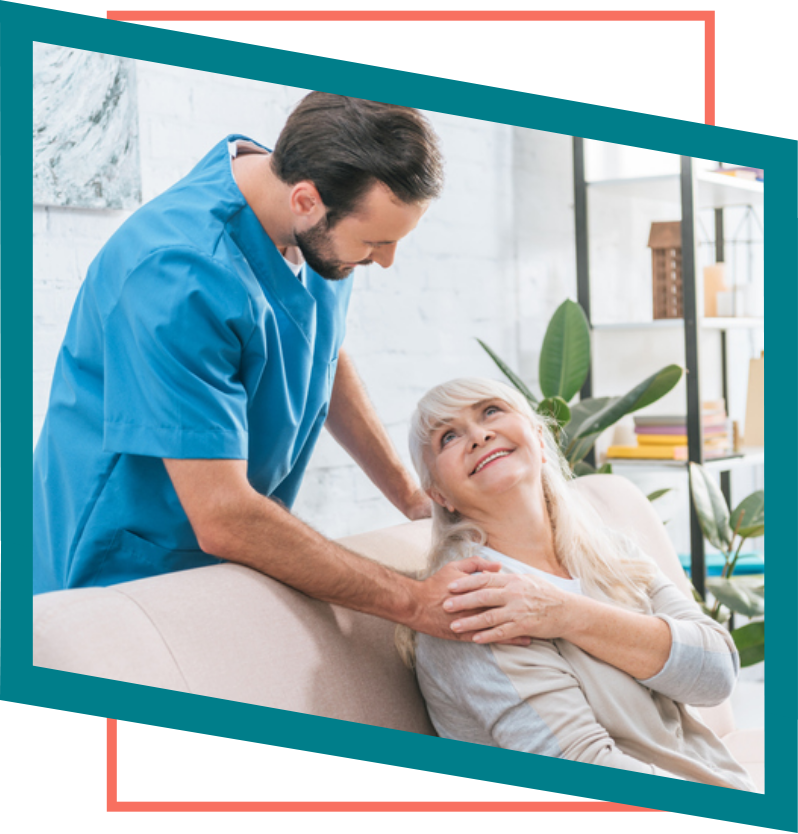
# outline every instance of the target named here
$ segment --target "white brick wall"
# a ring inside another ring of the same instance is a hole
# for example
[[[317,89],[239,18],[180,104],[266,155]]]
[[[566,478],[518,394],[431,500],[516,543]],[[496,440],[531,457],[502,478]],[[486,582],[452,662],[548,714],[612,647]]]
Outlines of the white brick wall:
[[[346,340],[376,407],[405,461],[407,420],[419,396],[432,384],[462,374],[498,375],[474,338],[484,339],[535,385],[542,333],[551,314],[566,296],[575,297],[571,137],[430,113],[447,161],[447,187],[413,234],[400,245],[395,265],[387,271],[375,266],[357,271]],[[249,134],[266,144],[274,142],[291,107],[304,94],[303,90],[148,63],[137,64],[143,196],[149,200],[187,172],[221,137],[230,132]],[[71,306],[90,259],[125,217],[126,213],[40,208],[34,209],[34,440],[43,419],[53,365]],[[653,219],[676,219],[669,208],[608,200],[591,206],[593,301],[596,320],[645,319],[651,306],[648,225]],[[339,447],[325,434],[318,446],[295,512],[328,535],[338,536],[403,520],[379,494]],[[646,375],[624,366],[637,381]],[[640,274],[640,281],[629,282],[629,274]]]
[[[33,440],[35,445],[45,415],[51,379],[58,351],[65,332],[70,312],[88,266],[103,244],[128,216],[128,212],[34,207],[33,221]]]
[[[569,138],[433,113],[429,114],[441,139],[447,163],[447,187],[413,234],[400,245],[395,265],[387,271],[375,266],[358,270],[350,312],[347,344],[380,415],[405,461],[407,420],[418,398],[428,387],[453,376],[472,374],[497,375],[493,365],[474,340],[481,337],[513,364],[518,361],[519,323],[524,323],[522,343],[525,355],[536,356],[546,320],[565,294],[573,294],[574,278]],[[137,66],[143,198],[151,199],[183,175],[227,132],[247,133],[267,145],[274,142],[291,107],[304,94],[303,90],[141,62]],[[127,215],[122,212],[34,208],[34,441],[40,433],[55,358],[76,293],[91,258]],[[328,435],[323,436],[309,470],[295,512],[327,535],[340,536],[404,520]],[[536,377],[536,357],[525,370]],[[528,310],[519,320],[519,299]]]
[[[143,199],[148,200],[159,194],[188,172],[221,138],[230,133],[249,135],[268,145],[275,140],[291,108],[307,92],[299,89],[147,62],[137,62]]]

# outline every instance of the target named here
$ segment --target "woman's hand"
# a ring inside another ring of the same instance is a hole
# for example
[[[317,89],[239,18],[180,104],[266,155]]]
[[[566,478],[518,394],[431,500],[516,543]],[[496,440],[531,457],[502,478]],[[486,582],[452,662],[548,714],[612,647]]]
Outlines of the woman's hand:
[[[524,636],[541,639],[552,639],[566,636],[573,628],[581,597],[562,590],[544,579],[532,576],[490,572],[492,573],[476,573],[456,579],[447,589],[455,594],[444,601],[444,610],[453,614],[467,612],[467,616],[456,618],[450,626],[458,635],[473,633],[473,641],[482,643],[501,642]],[[471,614],[472,609],[482,609],[479,614]]]
[[[453,619],[451,627],[461,640],[463,635],[477,643],[516,642],[524,636],[540,639],[565,639],[597,658],[606,662],[640,680],[647,680],[661,671],[670,656],[672,641],[670,627],[659,617],[635,612],[562,590],[543,579],[526,574],[473,573],[451,581],[448,590],[455,595],[444,600],[443,607],[448,614],[469,613]],[[469,609],[475,608],[484,609],[475,615]]]
[[[406,624],[415,630],[440,638],[464,641],[471,641],[475,635],[465,630],[453,630],[451,626],[458,615],[447,610],[444,604],[450,597],[450,586],[470,579],[474,576],[497,576],[501,567],[500,563],[488,561],[478,555],[467,559],[450,562],[425,580],[418,582],[415,594],[415,614]],[[498,637],[498,641],[519,645],[529,645],[530,637],[521,635],[507,640]],[[468,606],[457,610],[466,612],[469,617],[482,613]]]

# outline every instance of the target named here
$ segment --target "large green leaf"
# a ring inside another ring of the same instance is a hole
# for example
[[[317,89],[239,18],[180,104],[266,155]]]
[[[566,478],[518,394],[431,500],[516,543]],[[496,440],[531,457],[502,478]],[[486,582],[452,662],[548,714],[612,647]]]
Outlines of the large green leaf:
[[[738,533],[744,538],[751,538],[760,536],[764,534],[764,490],[758,490],[745,498],[731,514],[730,526],[733,531],[740,527]]]
[[[698,464],[691,462],[689,467],[691,494],[701,528],[706,539],[714,546],[723,551],[728,551],[732,542],[732,532],[729,525],[729,513],[724,496],[712,477]]]
[[[604,397],[600,398],[589,398],[582,400],[571,406],[571,418],[561,435],[560,444],[563,454],[572,466],[581,461],[594,445],[599,433],[595,433],[581,437],[580,430],[586,421],[593,419],[594,415],[619,399],[615,397]]]
[[[698,593],[689,576],[685,575],[686,578],[691,590],[693,598],[699,606],[704,614],[718,622],[724,622],[728,617],[728,613],[722,609],[713,611],[706,603],[703,597]]]
[[[603,398],[609,401],[604,407],[594,412],[590,418],[585,420],[577,430],[569,433],[572,438],[600,433],[626,415],[655,402],[671,390],[681,378],[684,369],[676,365],[669,365],[640,383],[621,398]]]
[[[538,400],[528,387],[490,347],[481,340],[477,339],[478,342],[512,384],[533,406],[537,406]]]
[[[764,599],[765,593],[764,577],[761,575],[742,575],[733,577],[735,582],[746,587],[752,592]]]
[[[554,419],[560,427],[566,425],[569,421],[571,417],[571,411],[565,400],[558,396],[548,397],[540,402],[537,408],[538,413],[548,418]]]
[[[764,621],[756,621],[736,629],[731,634],[740,655],[741,666],[746,667],[765,660],[765,630]]]
[[[587,398],[580,401],[571,406],[571,419],[566,430],[569,437],[572,440],[576,438],[582,433],[581,428],[587,421],[592,419],[596,414],[609,406],[610,404],[618,401],[619,397],[603,397],[599,398]]]
[[[539,381],[544,397],[558,396],[567,402],[571,400],[583,385],[590,368],[590,332],[588,322],[584,312],[579,304],[567,299],[558,307],[549,323],[542,345],[539,363]]]
[[[591,435],[577,438],[573,443],[569,444],[566,458],[571,466],[573,466],[584,458],[593,447],[600,434],[596,433]]]
[[[732,611],[748,617],[760,616],[764,614],[764,598],[757,593],[755,589],[731,579],[726,579],[718,577],[707,578],[706,585],[716,599]]]

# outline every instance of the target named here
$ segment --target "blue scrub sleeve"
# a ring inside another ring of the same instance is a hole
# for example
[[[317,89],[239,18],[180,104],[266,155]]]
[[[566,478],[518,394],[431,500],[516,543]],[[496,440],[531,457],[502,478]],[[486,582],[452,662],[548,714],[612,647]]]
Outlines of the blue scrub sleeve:
[[[108,452],[185,459],[247,459],[247,395],[239,375],[243,351],[255,328],[250,299],[237,276],[214,259],[188,247],[170,247],[155,251],[126,277],[117,302],[107,317],[105,334],[104,449]]]

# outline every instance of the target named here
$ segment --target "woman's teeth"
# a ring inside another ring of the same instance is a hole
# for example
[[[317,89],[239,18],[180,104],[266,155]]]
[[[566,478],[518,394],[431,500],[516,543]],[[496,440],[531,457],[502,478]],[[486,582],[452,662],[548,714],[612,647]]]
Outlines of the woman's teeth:
[[[498,458],[509,455],[510,451],[502,451],[494,453],[480,463],[475,469],[473,474],[477,473],[489,463]]]

